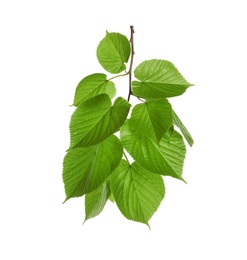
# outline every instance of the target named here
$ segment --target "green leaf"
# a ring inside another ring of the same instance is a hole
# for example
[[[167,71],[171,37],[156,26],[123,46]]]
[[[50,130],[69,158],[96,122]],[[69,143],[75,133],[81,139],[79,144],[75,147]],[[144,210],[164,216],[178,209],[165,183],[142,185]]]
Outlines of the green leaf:
[[[108,181],[106,181],[97,189],[92,192],[85,195],[85,214],[86,214],[84,222],[89,219],[95,217],[100,214],[104,207],[109,197],[111,192],[110,187],[110,185]]]
[[[166,134],[163,136],[159,143],[155,139],[152,134],[150,134],[146,128],[141,129],[136,126],[137,121],[129,119],[121,128],[120,131],[121,141],[124,147],[137,163],[147,170],[158,174],[171,176],[179,179],[184,181],[182,177],[182,171],[184,159],[185,158],[186,148],[181,135],[175,131],[172,131],[172,133]]]
[[[117,137],[113,135],[104,141],[97,145],[89,147],[82,147],[73,149],[69,151],[66,155],[64,159],[63,166],[63,179],[65,187],[66,200],[73,197],[79,197],[96,189],[100,186],[118,165],[122,157],[123,153],[123,148],[121,143]]]
[[[192,147],[194,143],[194,141],[191,135],[180,119],[175,112],[174,110],[173,112],[173,121],[176,126],[180,129],[188,144]]]
[[[141,167],[135,162],[130,166],[125,160],[122,160],[120,164],[112,174],[111,177],[111,189],[114,195],[115,200],[118,207],[124,216],[128,219],[143,223],[148,225],[148,222],[152,216],[158,208],[165,194],[165,189],[162,177],[158,175],[151,173]]]
[[[110,193],[109,198],[108,199],[112,202],[114,203],[115,201],[113,194],[114,193]]]
[[[189,86],[192,86],[192,84],[188,83],[180,73],[170,61],[153,59],[145,61],[138,65],[134,72],[135,77],[142,82],[136,81],[132,81],[132,90],[134,94],[139,97],[150,98],[164,98],[177,96],[183,94]]]
[[[116,93],[116,89],[114,83],[110,81],[107,80],[107,76],[104,74],[99,73],[95,73],[84,78],[80,81],[76,89],[74,100],[74,106],[78,106],[81,102],[96,96],[100,94],[106,93],[107,94],[112,98],[114,97]]]
[[[102,94],[82,102],[72,115],[70,125],[70,134],[71,138],[70,149],[78,147],[86,147],[94,145],[99,143],[107,138],[114,133],[119,130],[119,129],[126,119],[130,108],[130,104],[124,99],[120,97],[115,100],[113,106],[111,106],[111,100],[107,94]]]
[[[162,137],[172,125],[173,121],[172,120],[172,109],[170,103],[166,100],[168,99],[154,99],[144,103],[136,105],[133,109],[131,117],[132,123],[135,119],[136,121],[135,126],[140,128],[143,132],[143,130],[147,130],[150,137],[153,132],[156,137],[157,141],[159,141]]]
[[[97,57],[99,62],[104,69],[109,72],[112,73],[116,74],[121,72],[125,70],[126,68],[125,64],[124,63],[128,62],[128,61],[130,54],[130,43],[128,39],[123,35],[119,33],[109,33],[107,32],[105,37],[101,41],[98,46],[97,51]]]

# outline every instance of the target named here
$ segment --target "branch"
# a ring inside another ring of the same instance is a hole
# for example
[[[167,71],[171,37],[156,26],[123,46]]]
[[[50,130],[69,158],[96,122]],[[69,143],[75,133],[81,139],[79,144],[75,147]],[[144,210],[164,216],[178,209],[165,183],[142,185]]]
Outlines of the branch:
[[[132,84],[132,70],[134,55],[135,54],[134,49],[134,36],[133,38],[134,32],[134,26],[130,26],[131,34],[130,40],[131,46],[131,58],[129,70],[128,72],[129,76],[129,89],[128,100],[127,98],[128,102],[130,100],[130,96],[132,93],[131,82]]]

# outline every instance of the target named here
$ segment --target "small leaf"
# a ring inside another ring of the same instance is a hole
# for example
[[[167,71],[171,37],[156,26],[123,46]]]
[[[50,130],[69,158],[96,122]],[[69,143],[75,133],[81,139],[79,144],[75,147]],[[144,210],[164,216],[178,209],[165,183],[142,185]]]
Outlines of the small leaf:
[[[111,101],[108,95],[102,94],[97,96],[83,102],[78,107],[73,114],[71,118],[70,129],[71,142],[69,150],[78,147],[86,147],[94,145],[99,143],[107,138],[114,133],[119,130],[119,129],[126,119],[130,108],[130,104],[124,99],[120,97],[115,100],[113,106],[111,106]]]
[[[86,214],[84,222],[89,219],[95,217],[100,214],[104,207],[107,201],[111,191],[110,190],[110,185],[108,181],[106,181],[97,189],[92,192],[85,195],[85,214]]]
[[[63,166],[63,179],[65,187],[66,200],[73,197],[79,197],[96,189],[100,186],[118,165],[122,157],[123,153],[123,148],[121,143],[117,137],[113,135],[104,141],[97,145],[89,147],[82,147],[73,149],[68,152],[64,159]]]
[[[183,77],[180,73],[170,61],[153,59],[145,61],[138,65],[134,72],[135,77],[142,82],[136,81],[132,81],[132,90],[134,94],[139,97],[150,98],[164,98],[177,96],[183,94],[189,86],[192,86],[192,84],[188,83]]]
[[[152,216],[158,208],[165,194],[165,189],[162,177],[158,175],[152,173],[142,168],[135,162],[131,166],[123,159],[120,164],[112,174],[111,177],[111,189],[114,195],[115,200],[118,207],[124,216],[128,219],[143,223],[149,226],[148,222]]]
[[[194,141],[191,135],[180,119],[175,112],[174,110],[173,112],[173,121],[176,126],[180,129],[188,144],[192,147],[194,143]]]
[[[124,63],[128,62],[128,61],[130,54],[130,43],[128,39],[123,35],[119,33],[108,33],[107,31],[106,35],[101,41],[98,46],[97,51],[97,57],[99,62],[104,69],[109,72],[112,73],[116,74],[121,72],[125,70],[126,68],[125,64]]]
[[[144,103],[136,105],[133,109],[131,116],[132,123],[135,119],[136,120],[135,127],[139,127],[142,131],[146,129],[148,132],[147,134],[151,136],[152,131],[155,135],[158,142],[162,137],[172,125],[172,109],[170,104],[167,99],[153,99]]]
[[[76,89],[74,100],[74,106],[78,106],[81,102],[96,96],[100,94],[106,93],[107,94],[112,98],[114,97],[116,93],[116,89],[114,83],[110,81],[108,81],[106,75],[104,74],[99,73],[95,73],[84,78],[80,81]]]
[[[182,136],[175,131],[168,135],[163,136],[159,143],[154,139],[152,134],[149,134],[147,130],[143,128],[143,130],[136,126],[136,121],[132,122],[130,118],[121,128],[120,131],[121,141],[124,147],[137,163],[147,170],[158,174],[171,176],[178,179],[183,180],[182,175],[182,171],[186,150],[183,140]]]

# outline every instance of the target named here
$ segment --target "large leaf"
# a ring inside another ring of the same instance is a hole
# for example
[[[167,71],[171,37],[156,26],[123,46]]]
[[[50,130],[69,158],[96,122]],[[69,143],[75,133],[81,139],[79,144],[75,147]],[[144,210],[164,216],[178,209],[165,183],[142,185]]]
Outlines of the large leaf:
[[[126,68],[125,64],[128,60],[130,55],[130,43],[128,39],[123,35],[119,33],[109,33],[107,32],[105,37],[103,39],[99,44],[97,48],[97,57],[99,62],[104,69],[109,72],[112,73],[116,74],[121,72],[125,70]]]
[[[85,218],[84,222],[89,219],[94,217],[100,214],[104,207],[109,197],[111,192],[110,187],[109,181],[106,181],[97,189],[92,192],[85,195]]]
[[[132,81],[132,90],[134,94],[139,97],[150,98],[164,98],[176,96],[183,94],[189,86],[192,86],[192,84],[188,83],[172,63],[165,60],[161,60],[154,59],[145,61],[138,65],[134,72],[135,77],[141,81]]]
[[[107,94],[112,98],[114,97],[116,93],[116,89],[114,83],[110,81],[108,81],[106,75],[104,74],[99,73],[95,73],[84,78],[80,81],[76,89],[74,100],[74,106],[78,106],[81,102],[96,96],[100,94],[106,93]]]
[[[131,166],[123,159],[120,164],[112,174],[111,177],[111,189],[118,207],[124,216],[128,219],[136,221],[147,224],[149,220],[159,207],[160,203],[164,197],[165,193],[165,189],[162,177],[158,175],[149,172],[141,167],[135,162]]]
[[[120,131],[121,141],[124,147],[137,163],[147,170],[158,174],[171,176],[178,179],[183,180],[182,175],[182,171],[184,159],[185,158],[186,148],[181,135],[175,131],[169,134],[165,134],[162,138],[159,143],[153,137],[153,135],[148,133],[147,129],[143,128],[143,130],[136,126],[136,121],[129,120],[122,126]]]
[[[70,149],[77,147],[86,147],[97,144],[104,140],[114,133],[119,130],[119,129],[126,119],[130,108],[130,104],[124,99],[120,97],[115,100],[113,106],[111,106],[111,100],[107,94],[102,94],[82,102],[72,115],[70,125],[70,134],[71,138]]]
[[[168,99],[154,99],[144,103],[136,105],[133,109],[131,116],[132,121],[136,120],[135,128],[136,127],[138,127],[143,131],[147,130],[150,136],[154,133],[156,137],[157,141],[159,141],[162,137],[172,125],[173,121],[172,120],[172,109],[170,103],[166,100]]]
[[[82,147],[73,149],[68,152],[64,159],[63,166],[63,179],[65,187],[66,199],[67,201],[69,198],[82,196],[87,193],[91,192],[99,187],[106,179],[118,165],[122,157],[123,153],[123,148],[121,143],[117,137],[113,135],[104,141],[97,145],[89,147]]]
[[[191,147],[193,146],[194,141],[191,135],[180,119],[175,112],[174,110],[173,112],[173,121],[174,123],[181,131],[186,140]]]

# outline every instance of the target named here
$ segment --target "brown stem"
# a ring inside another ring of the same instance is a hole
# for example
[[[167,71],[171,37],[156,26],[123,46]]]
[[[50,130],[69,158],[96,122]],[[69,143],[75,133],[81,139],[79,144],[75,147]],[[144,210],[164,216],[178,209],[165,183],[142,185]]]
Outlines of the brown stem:
[[[127,99],[129,102],[130,98],[130,97],[132,93],[131,82],[132,84],[132,70],[134,55],[135,54],[134,49],[134,36],[133,38],[134,32],[134,26],[130,26],[131,34],[130,40],[131,46],[131,57],[129,71],[128,70],[129,78],[129,90],[128,99]]]

